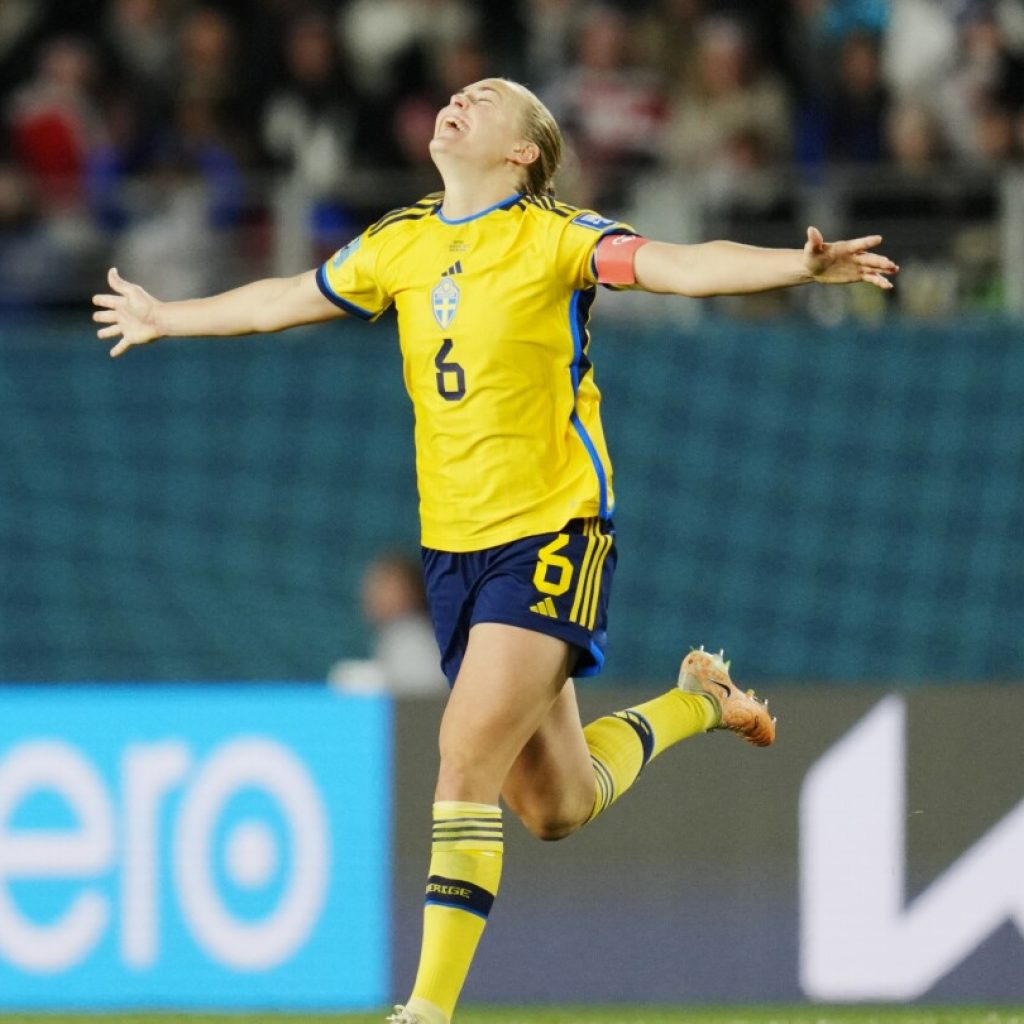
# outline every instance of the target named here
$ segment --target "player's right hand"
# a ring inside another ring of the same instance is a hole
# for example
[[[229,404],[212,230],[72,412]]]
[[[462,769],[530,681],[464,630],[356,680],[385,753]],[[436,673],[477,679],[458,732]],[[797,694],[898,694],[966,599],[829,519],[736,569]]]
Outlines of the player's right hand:
[[[123,279],[115,268],[108,270],[108,284],[116,294],[98,294],[93,296],[93,303],[97,307],[92,319],[99,323],[109,325],[97,331],[98,338],[121,338],[110,351],[110,356],[116,358],[132,347],[148,343],[161,336],[156,324],[157,300],[139,286]]]

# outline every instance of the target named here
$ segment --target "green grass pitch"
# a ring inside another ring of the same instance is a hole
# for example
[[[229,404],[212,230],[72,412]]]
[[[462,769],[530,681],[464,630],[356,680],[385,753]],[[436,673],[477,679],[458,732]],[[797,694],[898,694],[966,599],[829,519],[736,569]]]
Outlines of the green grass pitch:
[[[482,1008],[469,1006],[458,1013],[458,1024],[1024,1024],[1024,1007],[945,1007],[941,1008],[901,1007],[737,1007],[731,1008],[609,1007]],[[19,1014],[0,1014],[0,1024],[382,1024],[386,1011],[374,1014],[193,1014],[189,1013]]]

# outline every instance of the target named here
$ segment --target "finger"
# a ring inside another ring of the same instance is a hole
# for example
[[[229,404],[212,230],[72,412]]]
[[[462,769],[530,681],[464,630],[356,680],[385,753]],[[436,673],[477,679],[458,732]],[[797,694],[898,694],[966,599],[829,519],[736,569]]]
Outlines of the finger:
[[[92,314],[92,318],[95,322],[102,323],[116,323],[121,313],[115,310],[102,309],[96,311]]]
[[[108,272],[107,279],[110,287],[122,295],[127,289],[130,284],[120,276],[116,268],[111,267]]]
[[[123,301],[121,297],[117,295],[103,294],[97,294],[92,297],[93,304],[99,306],[107,308],[117,308]]]
[[[869,273],[862,276],[862,280],[875,286],[883,290],[892,290],[894,286],[892,281],[881,274],[875,273]]]
[[[872,235],[836,243],[845,252],[851,252],[855,253],[874,248],[878,246],[883,240],[881,235]]]
[[[111,358],[117,358],[131,347],[131,343],[122,338],[123,339],[119,342],[111,349],[109,354]]]
[[[823,247],[824,241],[822,234],[814,225],[807,228],[807,243],[812,249],[817,250]]]
[[[891,273],[898,272],[899,268],[898,265],[888,258],[878,254],[866,253],[857,253],[854,258],[859,266],[876,269]]]
[[[103,328],[97,331],[97,338],[104,338],[115,337],[123,333],[121,326],[118,324],[114,324],[114,325]]]

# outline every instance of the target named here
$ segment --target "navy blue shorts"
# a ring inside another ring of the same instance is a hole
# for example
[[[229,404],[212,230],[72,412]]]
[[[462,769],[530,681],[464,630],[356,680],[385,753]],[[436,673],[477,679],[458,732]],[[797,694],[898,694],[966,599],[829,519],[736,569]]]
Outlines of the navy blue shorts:
[[[453,685],[464,657],[471,627],[480,622],[505,623],[554,636],[569,642],[579,653],[572,674],[583,677],[599,674],[605,659],[608,599],[617,555],[612,521],[595,519],[573,519],[561,531],[534,536],[479,551],[459,553],[421,548],[427,594],[444,674]]]

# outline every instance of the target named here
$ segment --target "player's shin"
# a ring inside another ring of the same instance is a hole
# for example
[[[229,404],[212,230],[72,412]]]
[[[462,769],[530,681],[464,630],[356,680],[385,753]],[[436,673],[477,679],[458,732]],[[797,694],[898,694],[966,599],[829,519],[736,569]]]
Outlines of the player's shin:
[[[439,801],[434,804],[432,852],[424,912],[424,928],[419,967],[412,995],[405,1007],[427,1024],[445,1024],[450,1019],[467,975],[499,885],[503,851],[503,834],[500,808],[494,805],[453,801]]]

